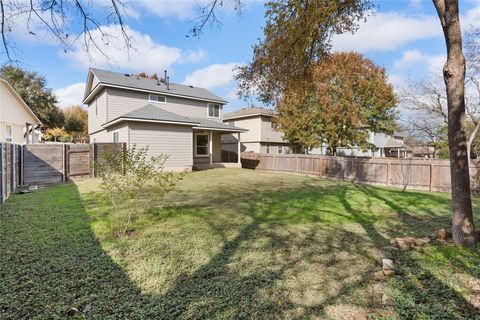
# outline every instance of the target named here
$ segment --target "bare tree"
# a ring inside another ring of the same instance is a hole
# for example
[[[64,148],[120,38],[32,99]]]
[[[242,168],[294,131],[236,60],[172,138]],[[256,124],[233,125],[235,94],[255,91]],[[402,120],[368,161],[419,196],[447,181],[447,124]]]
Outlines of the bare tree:
[[[9,62],[18,62],[17,56],[14,31],[26,26],[25,32],[30,36],[47,35],[53,37],[56,42],[60,44],[65,52],[70,51],[77,41],[82,41],[87,54],[93,49],[98,50],[108,61],[109,57],[103,52],[101,42],[106,40],[110,35],[105,30],[106,25],[115,25],[119,27],[126,50],[131,47],[131,41],[124,23],[124,16],[126,12],[126,5],[123,0],[109,0],[102,10],[98,10],[98,3],[78,0],[29,0],[25,1],[13,0],[0,0],[0,29],[2,52]],[[101,11],[101,16],[97,13]]]
[[[437,11],[444,34],[447,50],[447,60],[443,68],[443,72],[446,88],[448,112],[448,136],[450,156],[452,196],[452,232],[454,243],[462,245],[474,245],[476,241],[472,210],[469,168],[469,162],[467,152],[467,144],[465,120],[465,59],[462,50],[462,37],[460,24],[458,0],[432,0]]]

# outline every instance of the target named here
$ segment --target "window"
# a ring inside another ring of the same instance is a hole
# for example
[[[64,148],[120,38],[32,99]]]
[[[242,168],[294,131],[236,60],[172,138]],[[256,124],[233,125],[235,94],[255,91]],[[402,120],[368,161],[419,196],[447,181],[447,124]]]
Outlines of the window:
[[[113,141],[114,143],[118,143],[119,141],[119,132],[117,131],[115,132],[113,132]]]
[[[97,140],[96,138],[93,138],[93,142],[92,140],[93,144],[96,144]]]
[[[270,152],[270,147],[268,144],[266,147],[266,153],[269,154]]]
[[[165,96],[157,95],[149,95],[149,101],[153,102],[162,103],[166,103],[166,98]]]
[[[6,141],[8,142],[12,142],[12,131],[13,133],[12,126],[7,124],[5,126],[5,133]]]
[[[278,124],[272,120],[271,123],[271,128],[273,129],[277,129],[278,128]]]
[[[208,104],[208,116],[210,117],[219,118],[220,116],[220,105],[218,104]]]
[[[196,134],[195,137],[195,155],[198,156],[208,156],[209,154],[209,138],[208,134]]]
[[[282,146],[278,146],[278,154],[282,154],[283,153],[283,149]]]

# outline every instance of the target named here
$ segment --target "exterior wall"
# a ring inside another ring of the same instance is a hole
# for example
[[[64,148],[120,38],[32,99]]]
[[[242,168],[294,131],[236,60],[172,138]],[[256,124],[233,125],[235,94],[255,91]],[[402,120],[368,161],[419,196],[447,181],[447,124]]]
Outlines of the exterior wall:
[[[237,127],[249,130],[247,132],[243,132],[239,135],[242,142],[250,142],[254,141],[257,142],[261,140],[261,132],[260,134],[261,126],[261,122],[260,117],[256,116],[257,117],[234,119],[229,121],[229,120],[223,121],[228,124],[232,124]],[[229,142],[237,142],[236,135],[224,135],[222,138],[222,142],[226,143]]]
[[[101,125],[107,122],[107,107],[108,99],[107,94],[104,89],[96,98],[92,100],[88,107],[88,128],[89,134],[97,131],[102,129]],[[95,105],[97,108],[97,114],[95,114]]]
[[[278,142],[284,142],[283,137],[283,133],[279,131],[274,130],[271,126],[272,122],[272,117],[261,116],[261,121],[261,141]]]
[[[156,156],[163,154],[170,155],[165,166],[171,169],[191,169],[193,162],[192,127],[188,126],[163,124],[131,122],[128,124],[129,132],[129,147],[135,144],[139,147],[149,146],[149,155]]]
[[[12,143],[23,144],[25,143],[24,135],[26,128],[26,123],[32,123],[36,122],[14,95],[2,84],[0,84],[0,141],[6,141],[6,126],[7,124],[12,126]]]
[[[292,153],[291,148],[285,143],[261,143],[260,146],[260,153],[267,153],[267,146],[269,146],[269,154],[279,154],[278,149],[280,145],[282,148],[282,153],[285,154]]]
[[[221,122],[223,118],[223,111],[220,112],[220,118],[208,118],[208,103],[204,101],[193,100],[184,98],[166,96],[167,102],[165,103],[152,102],[148,100],[149,93],[130,90],[111,88],[107,88],[106,91],[108,95],[108,110],[107,121],[110,121],[126,113],[145,106],[150,103],[153,105],[158,105],[158,107],[182,116],[190,117],[205,118]]]

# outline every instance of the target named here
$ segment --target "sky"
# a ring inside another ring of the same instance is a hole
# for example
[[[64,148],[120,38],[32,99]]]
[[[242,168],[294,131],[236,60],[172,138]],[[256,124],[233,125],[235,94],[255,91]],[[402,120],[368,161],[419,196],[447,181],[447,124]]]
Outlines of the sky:
[[[106,25],[103,29],[113,36],[103,40],[103,51],[111,58],[109,62],[95,50],[87,54],[81,41],[77,41],[70,50],[64,51],[60,44],[41,32],[30,33],[24,22],[20,21],[12,30],[12,38],[15,42],[15,53],[21,67],[38,73],[46,77],[47,85],[57,96],[60,107],[80,104],[89,66],[125,73],[136,73],[141,72],[163,74],[163,70],[168,70],[171,82],[188,84],[206,88],[228,101],[224,111],[229,112],[252,104],[259,105],[257,101],[244,101],[237,98],[234,78],[236,66],[248,63],[252,57],[252,46],[263,36],[262,29],[265,23],[263,1],[247,1],[240,15],[230,6],[232,1],[224,0],[225,5],[217,13],[220,24],[207,27],[199,37],[187,37],[193,25],[192,20],[199,15],[197,8],[204,0],[181,0],[173,1],[151,0],[130,0],[126,8],[125,24],[127,32],[132,40],[132,50],[125,50],[118,27]],[[445,44],[439,20],[431,0],[384,0],[374,2],[376,8],[355,34],[345,34],[333,38],[333,51],[358,51],[386,69],[390,81],[397,89],[409,81],[425,77],[439,76],[446,58]],[[463,29],[480,24],[480,0],[460,0],[461,23]],[[102,15],[107,0],[92,0],[98,15]],[[93,35],[101,39],[100,33],[94,29]]]

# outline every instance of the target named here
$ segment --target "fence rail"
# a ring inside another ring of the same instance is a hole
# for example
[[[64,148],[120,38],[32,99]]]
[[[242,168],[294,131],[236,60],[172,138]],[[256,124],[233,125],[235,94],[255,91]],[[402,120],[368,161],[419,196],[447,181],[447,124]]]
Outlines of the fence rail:
[[[404,159],[336,157],[317,155],[293,155],[289,154],[279,155],[248,153],[241,153],[242,167],[261,170],[298,173],[358,182],[363,183],[420,190],[450,192],[451,188],[450,165],[449,160],[427,159],[418,159],[408,158]],[[470,174],[472,191],[480,192],[480,164],[475,163],[470,165]]]

